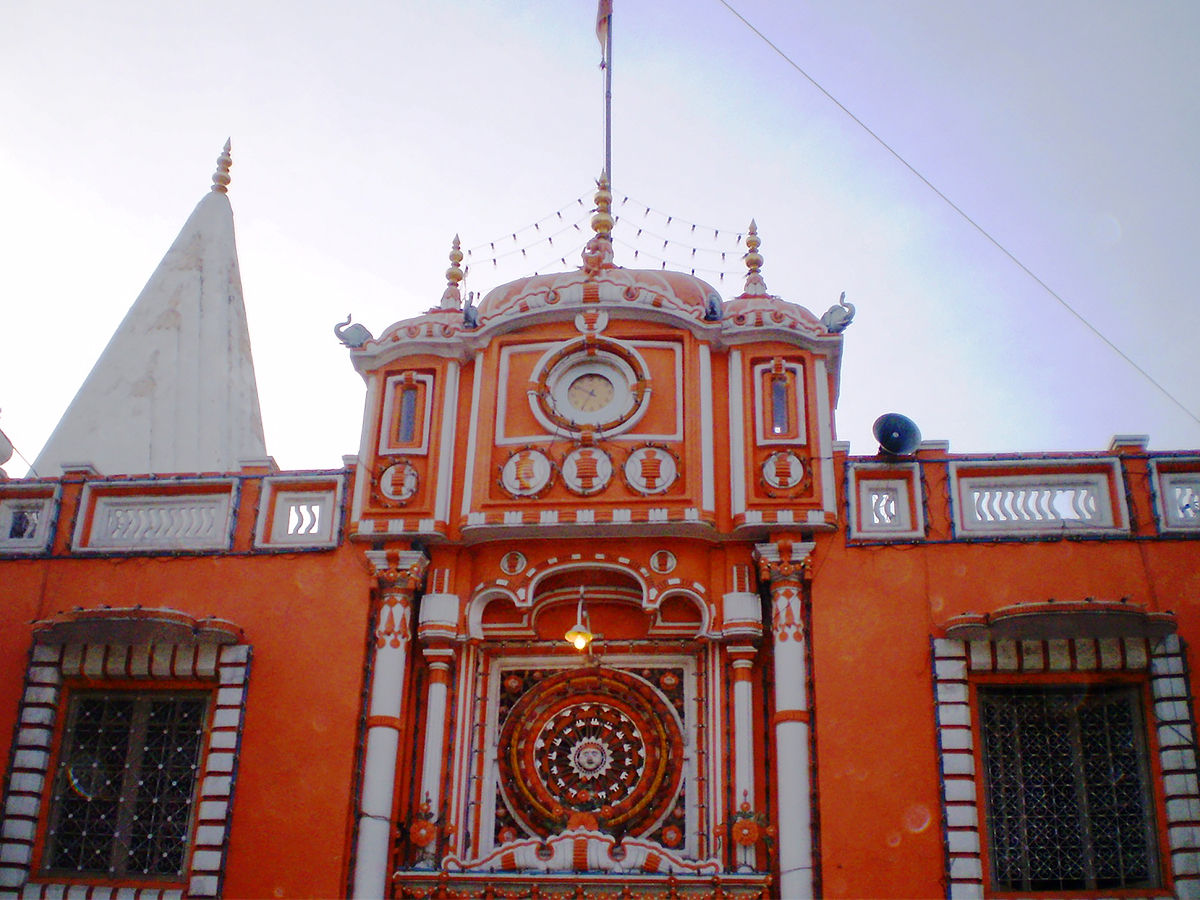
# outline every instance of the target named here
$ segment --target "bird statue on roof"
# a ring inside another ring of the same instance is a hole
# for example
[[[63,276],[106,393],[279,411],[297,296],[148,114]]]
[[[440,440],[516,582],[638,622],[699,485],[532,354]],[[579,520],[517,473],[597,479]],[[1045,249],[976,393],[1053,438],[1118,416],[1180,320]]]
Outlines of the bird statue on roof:
[[[334,326],[335,334],[344,346],[353,349],[360,348],[374,337],[364,325],[356,323],[351,325],[352,318],[349,313],[345,321]]]
[[[838,304],[831,307],[821,316],[821,321],[828,332],[835,333],[841,333],[852,323],[855,313],[855,305],[846,301],[846,294],[843,290],[840,296]]]

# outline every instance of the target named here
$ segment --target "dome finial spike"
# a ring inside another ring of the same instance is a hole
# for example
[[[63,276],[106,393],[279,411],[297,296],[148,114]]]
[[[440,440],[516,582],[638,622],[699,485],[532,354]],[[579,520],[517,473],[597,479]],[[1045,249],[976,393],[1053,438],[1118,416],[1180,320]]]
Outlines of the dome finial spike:
[[[745,240],[748,251],[743,258],[748,269],[743,296],[768,296],[767,288],[761,274],[761,268],[765,259],[758,251],[761,241],[758,236],[756,221],[752,219]]]
[[[212,177],[213,184],[210,190],[214,192],[227,193],[228,187],[231,180],[230,173],[230,168],[232,164],[231,151],[231,139],[227,138],[221,154],[217,160],[217,168]]]
[[[462,299],[459,284],[464,278],[464,272],[460,266],[464,258],[459,236],[457,233],[453,239],[449,258],[451,265],[446,271],[447,286],[441,299],[441,309],[461,309]]]
[[[582,254],[583,260],[583,267],[588,276],[592,277],[602,269],[614,267],[611,234],[615,221],[611,213],[611,195],[607,171],[605,169],[596,181],[597,189],[594,196],[595,206],[590,225],[595,233],[585,246]]]

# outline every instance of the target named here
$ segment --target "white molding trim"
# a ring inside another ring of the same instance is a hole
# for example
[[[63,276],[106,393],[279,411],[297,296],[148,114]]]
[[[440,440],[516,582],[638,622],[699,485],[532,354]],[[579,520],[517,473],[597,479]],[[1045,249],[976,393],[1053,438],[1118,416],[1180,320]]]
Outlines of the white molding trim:
[[[188,897],[219,897],[232,817],[234,777],[243,724],[247,681],[251,654],[249,645],[204,643],[195,644],[35,644],[27,671],[14,746],[14,761],[19,771],[10,770],[0,822],[0,898],[6,900],[76,896],[100,896],[101,889],[131,900],[168,900]],[[63,715],[63,679],[85,676],[99,688],[110,678],[145,681],[145,690],[152,690],[157,679],[188,679],[212,683],[211,709],[203,755],[203,769],[197,772],[197,793],[193,811],[194,831],[180,889],[90,886],[84,881],[59,882],[31,872],[36,829],[47,813],[42,809],[43,787],[49,777],[56,722]]]

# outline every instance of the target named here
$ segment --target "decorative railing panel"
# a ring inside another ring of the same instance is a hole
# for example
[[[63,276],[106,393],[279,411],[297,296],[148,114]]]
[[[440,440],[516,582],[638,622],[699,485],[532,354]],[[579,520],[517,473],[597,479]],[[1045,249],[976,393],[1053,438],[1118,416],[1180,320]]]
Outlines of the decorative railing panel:
[[[888,464],[884,466],[858,463],[851,468],[851,515],[852,537],[867,539],[889,539],[924,537],[924,521],[922,503],[913,501],[920,498],[920,474],[916,464]]]
[[[265,479],[259,506],[259,513],[254,542],[258,547],[327,548],[335,545],[338,536],[343,480],[340,476],[326,476],[320,477],[275,476]]]
[[[233,506],[233,483],[227,481],[223,492],[208,491],[201,493],[153,493],[154,489],[162,490],[161,485],[148,485],[145,494],[131,494],[126,487],[121,494],[96,492],[91,508],[90,524],[82,541],[77,540],[77,549],[83,551],[195,551],[228,549],[231,541]]]
[[[1161,528],[1165,531],[1200,531],[1200,471],[1195,472],[1167,472],[1158,474],[1157,495]]]
[[[47,550],[53,538],[54,515],[57,503],[57,495],[35,494],[28,491],[18,491],[8,496],[0,497],[0,554],[40,553]]]
[[[1124,510],[1115,503],[1109,473],[1105,471],[1075,472],[1066,467],[1061,473],[1014,474],[978,476],[960,468],[955,474],[955,529],[964,536],[983,535],[1078,533],[1112,532],[1126,529]]]

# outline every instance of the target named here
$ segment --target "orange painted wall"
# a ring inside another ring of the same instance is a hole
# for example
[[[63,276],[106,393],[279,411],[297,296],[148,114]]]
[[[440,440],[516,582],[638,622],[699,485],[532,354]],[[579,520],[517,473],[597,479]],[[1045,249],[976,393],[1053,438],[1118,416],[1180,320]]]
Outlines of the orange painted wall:
[[[843,533],[818,536],[812,559],[812,649],[815,691],[821,870],[824,894],[829,897],[944,897],[943,845],[930,642],[946,619],[967,611],[985,612],[1020,602],[1094,599],[1114,601],[1124,596],[1150,610],[1174,610],[1181,638],[1193,647],[1200,645],[1200,555],[1195,541],[1107,539],[968,542],[849,546]],[[928,493],[932,535],[946,531],[948,510],[940,487]],[[1149,511],[1149,494],[1134,490],[1134,511]],[[938,466],[925,466],[928,483],[938,483]]]
[[[5,561],[0,594],[6,622],[26,624],[73,607],[127,606],[170,607],[195,617],[216,616],[240,625],[253,651],[233,804],[232,824],[223,893],[229,897],[303,897],[344,895],[356,746],[360,720],[370,581],[360,550],[345,545],[327,552],[218,556],[45,559]],[[31,640],[30,627],[0,627],[0,752],[7,763]],[[69,504],[59,519],[60,529],[71,524]],[[252,500],[254,491],[244,491],[243,504]]]

